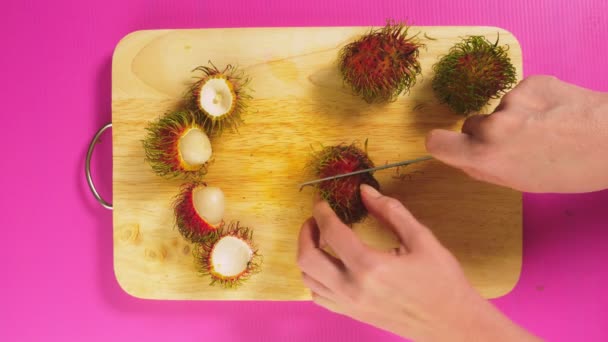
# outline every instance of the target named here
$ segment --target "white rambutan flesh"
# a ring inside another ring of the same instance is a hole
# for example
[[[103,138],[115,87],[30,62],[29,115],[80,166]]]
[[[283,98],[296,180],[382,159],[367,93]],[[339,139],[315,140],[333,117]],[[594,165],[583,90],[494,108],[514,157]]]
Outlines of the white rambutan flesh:
[[[228,235],[220,238],[214,246],[210,256],[211,267],[214,273],[222,277],[234,277],[239,275],[246,271],[253,256],[253,251],[251,247],[248,243],[237,237]]]
[[[193,190],[192,199],[194,207],[198,215],[211,225],[216,226],[222,222],[225,209],[225,197],[223,191],[217,187],[200,186]]]
[[[229,81],[223,78],[211,78],[201,86],[199,100],[199,106],[209,115],[213,117],[220,117],[232,111],[235,93],[234,95],[233,89]]]
[[[211,142],[206,134],[200,128],[192,128],[185,133],[180,139],[179,144],[179,150],[182,160],[187,164],[193,166],[201,165],[207,162],[211,158],[212,152]]]

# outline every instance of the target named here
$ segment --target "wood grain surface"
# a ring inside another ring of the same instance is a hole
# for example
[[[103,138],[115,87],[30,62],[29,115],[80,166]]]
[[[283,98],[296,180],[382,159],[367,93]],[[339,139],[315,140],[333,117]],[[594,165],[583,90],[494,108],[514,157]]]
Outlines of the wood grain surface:
[[[431,89],[432,65],[465,35],[484,35],[493,42],[500,32],[500,43],[510,45],[509,53],[521,79],[522,71],[521,47],[509,32],[493,27],[412,27],[410,33],[417,33],[426,46],[420,56],[423,74],[411,92],[386,105],[369,105],[351,94],[343,84],[336,68],[336,57],[341,47],[370,29],[366,27],[332,27],[328,28],[265,28],[137,31],[122,39],[115,50],[112,69],[114,248],[115,273],[120,285],[132,296],[151,299],[244,300],[309,300],[309,292],[303,287],[295,259],[300,225],[311,213],[312,188],[299,192],[298,184],[315,177],[304,169],[312,147],[369,139],[368,153],[377,165],[426,155],[423,137],[432,128],[460,129],[463,119],[437,103]],[[179,98],[192,76],[191,69],[210,60],[219,67],[235,63],[251,76],[254,100],[239,133],[228,133],[212,141],[215,161],[205,179],[207,183],[223,188],[227,201],[226,220],[237,220],[255,230],[254,237],[264,258],[261,272],[240,288],[228,290],[208,285],[209,279],[199,275],[194,267],[191,245],[183,240],[173,225],[171,203],[183,181],[162,179],[154,174],[145,162],[141,142],[147,122],[176,107]],[[510,291],[519,279],[522,255],[521,193],[472,180],[459,171],[436,161],[429,161],[398,170],[385,170],[376,174],[384,193],[401,199],[418,219],[428,226],[459,260],[472,284],[486,298],[498,297]],[[370,218],[353,228],[368,243],[379,248],[395,246],[394,236]],[[490,110],[498,103],[494,101],[486,110]]]

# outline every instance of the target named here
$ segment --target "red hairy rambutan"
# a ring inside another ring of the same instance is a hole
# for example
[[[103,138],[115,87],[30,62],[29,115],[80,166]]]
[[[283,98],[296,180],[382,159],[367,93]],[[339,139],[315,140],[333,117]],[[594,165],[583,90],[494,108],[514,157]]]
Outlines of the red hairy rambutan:
[[[339,59],[339,67],[345,82],[350,85],[355,94],[362,97],[367,103],[378,102],[387,102],[395,100],[397,96],[406,91],[416,83],[416,77],[422,71],[418,60],[419,48],[423,45],[414,37],[408,37],[408,28],[403,24],[388,22],[385,27],[373,30],[345,46],[341,49]]]
[[[195,242],[203,240],[222,226],[225,207],[225,196],[221,189],[216,187],[210,187],[201,182],[194,182],[183,185],[181,191],[177,197],[174,206],[175,223],[181,235],[186,239],[190,241]]]
[[[211,234],[209,238],[195,246],[194,252],[196,265],[200,273],[211,278],[210,285],[218,284],[222,287],[227,288],[232,288],[240,286],[254,274],[260,271],[261,267],[262,259],[253,241],[253,231],[246,227],[240,226],[239,222],[231,222],[227,227],[223,227],[219,230]]]
[[[316,186],[323,200],[327,201],[340,219],[346,224],[352,224],[363,220],[367,215],[367,210],[361,200],[360,189],[361,184],[367,184],[379,190],[379,184],[370,172],[326,181],[317,184]],[[364,150],[357,147],[354,143],[349,145],[342,144],[335,146],[326,147],[314,154],[310,165],[318,178],[323,178],[374,167],[373,163],[367,155],[367,143]]]

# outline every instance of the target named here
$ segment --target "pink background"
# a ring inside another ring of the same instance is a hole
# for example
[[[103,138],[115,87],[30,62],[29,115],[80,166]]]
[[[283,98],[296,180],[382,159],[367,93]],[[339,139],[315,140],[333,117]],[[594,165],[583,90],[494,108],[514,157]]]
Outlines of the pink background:
[[[87,146],[94,132],[111,118],[111,56],[115,45],[125,34],[138,29],[261,26],[379,25],[388,17],[410,19],[415,25],[485,25],[502,27],[516,34],[523,48],[525,75],[547,73],[595,90],[608,91],[608,3],[603,0],[522,0],[497,2],[440,0],[412,1],[339,1],[317,0],[295,1],[154,1],[132,0],[79,1],[34,1],[4,0],[0,5],[0,24],[3,44],[0,60],[2,134],[0,140],[3,153],[0,183],[0,225],[4,234],[0,240],[0,260],[3,264],[0,285],[0,341],[59,340],[244,341],[398,341],[396,336],[327,312],[309,303],[255,302],[191,302],[141,301],[125,294],[114,279],[112,260],[112,213],[100,207],[88,191],[82,168]],[[524,195],[524,264],[520,282],[512,293],[493,302],[517,322],[551,341],[608,341],[608,297],[604,291],[608,284],[608,192],[578,195]],[[106,197],[111,197],[111,144],[108,133],[94,155],[95,177]]]

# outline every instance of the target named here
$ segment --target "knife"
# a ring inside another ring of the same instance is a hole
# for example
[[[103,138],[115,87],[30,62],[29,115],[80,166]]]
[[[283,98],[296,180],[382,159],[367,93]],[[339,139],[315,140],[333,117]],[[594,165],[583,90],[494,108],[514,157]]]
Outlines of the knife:
[[[359,174],[372,172],[400,166],[410,165],[411,164],[432,159],[431,155],[418,158],[402,161],[372,168],[365,169],[347,173],[331,176],[315,180],[310,181],[300,184],[300,192],[304,187],[309,186],[326,181],[331,180],[342,178]]]

